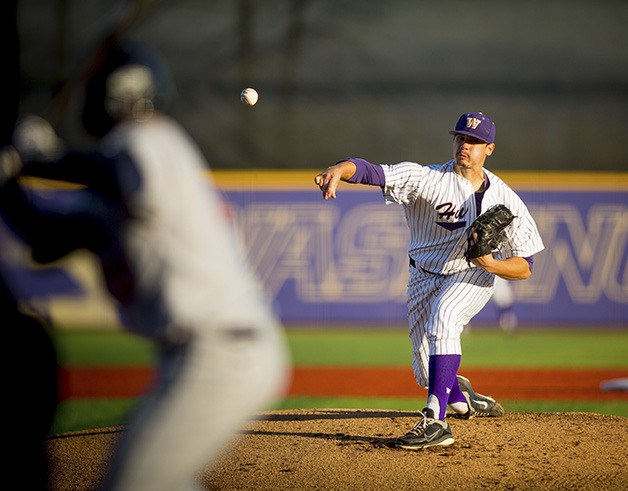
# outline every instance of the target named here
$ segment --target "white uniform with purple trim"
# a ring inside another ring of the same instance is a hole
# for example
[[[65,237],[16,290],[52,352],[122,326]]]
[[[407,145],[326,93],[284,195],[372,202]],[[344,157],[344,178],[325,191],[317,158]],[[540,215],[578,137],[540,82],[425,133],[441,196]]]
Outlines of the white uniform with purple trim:
[[[150,122],[120,124],[104,142],[106,152],[114,154],[128,152],[140,176],[140,186],[128,204],[137,220],[130,220],[123,235],[126,251],[130,258],[138,292],[133,302],[120,308],[126,328],[155,339],[162,348],[159,352],[157,387],[148,396],[135,414],[116,454],[105,490],[145,490],[200,489],[196,482],[197,473],[215,460],[243,422],[281,395],[286,382],[287,356],[281,327],[260,285],[238,250],[232,225],[228,222],[218,189],[203,174],[206,164],[196,146],[173,119],[155,117]]]
[[[535,223],[524,203],[514,191],[490,171],[483,169],[488,183],[481,202],[481,210],[476,209],[476,194],[470,182],[454,172],[454,161],[443,164],[423,166],[416,163],[408,162],[382,166],[385,176],[384,197],[387,204],[396,203],[403,205],[410,232],[409,254],[412,264],[408,284],[408,317],[414,357],[413,366],[417,384],[428,387],[428,363],[430,355],[461,354],[460,337],[463,328],[485,305],[491,298],[495,276],[468,262],[463,256],[467,246],[467,229],[476,217],[494,205],[505,204],[516,217],[506,231],[508,240],[495,256],[502,259],[514,256],[530,257],[545,248]]]

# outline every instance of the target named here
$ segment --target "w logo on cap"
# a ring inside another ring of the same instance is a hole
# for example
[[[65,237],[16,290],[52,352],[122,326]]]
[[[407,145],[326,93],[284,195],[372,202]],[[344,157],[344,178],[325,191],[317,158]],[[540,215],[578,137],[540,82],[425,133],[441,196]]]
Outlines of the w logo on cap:
[[[469,128],[476,129],[478,126],[482,121],[479,119],[472,117],[466,117],[467,121],[466,126]]]
[[[448,132],[451,134],[456,135],[458,134],[470,136],[478,139],[486,143],[493,143],[495,139],[495,125],[490,118],[480,112],[464,113],[459,119],[454,130]]]

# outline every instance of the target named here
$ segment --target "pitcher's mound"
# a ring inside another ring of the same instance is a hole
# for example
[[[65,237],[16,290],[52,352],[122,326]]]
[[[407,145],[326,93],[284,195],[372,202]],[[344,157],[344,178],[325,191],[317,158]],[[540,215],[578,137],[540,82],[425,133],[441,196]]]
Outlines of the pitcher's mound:
[[[509,413],[500,418],[449,419],[455,441],[451,447],[436,447],[414,452],[393,448],[392,440],[408,431],[418,419],[417,413],[391,410],[315,409],[311,410],[285,410],[260,413],[258,419],[247,424],[213,470],[207,469],[203,475],[203,484],[209,490],[389,490],[446,489],[459,490],[495,489],[576,490],[628,489],[628,418],[587,413]],[[91,491],[97,484],[109,458],[111,446],[124,429],[116,427],[54,436],[48,440],[53,490]]]

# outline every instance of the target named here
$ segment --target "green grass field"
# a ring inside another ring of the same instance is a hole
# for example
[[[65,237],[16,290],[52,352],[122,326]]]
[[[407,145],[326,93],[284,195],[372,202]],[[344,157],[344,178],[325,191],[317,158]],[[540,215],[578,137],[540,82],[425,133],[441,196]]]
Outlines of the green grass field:
[[[552,330],[548,331],[524,330],[510,334],[495,330],[474,329],[463,336],[463,366],[467,368],[516,368],[531,367],[554,368],[613,368],[628,369],[628,330]],[[380,366],[409,367],[411,362],[410,347],[407,332],[402,329],[368,329],[339,330],[287,329],[287,336],[293,364],[297,366]],[[51,333],[57,347],[60,364],[65,367],[80,366],[145,366],[154,363],[154,354],[151,344],[143,339],[121,331],[101,331],[57,329]],[[51,433],[56,433],[121,424],[137,399],[89,399],[62,401]],[[276,408],[319,408],[323,407],[362,408],[384,408],[406,410],[416,410],[422,401],[415,399],[396,398],[312,397],[301,396],[287,398],[277,404]],[[539,401],[501,401],[508,411],[582,411],[628,416],[628,400],[599,402]]]

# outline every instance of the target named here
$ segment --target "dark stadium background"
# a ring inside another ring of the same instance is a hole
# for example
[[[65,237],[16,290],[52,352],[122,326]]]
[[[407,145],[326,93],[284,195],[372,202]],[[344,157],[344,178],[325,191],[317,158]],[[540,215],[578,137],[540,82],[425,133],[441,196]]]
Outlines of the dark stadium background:
[[[544,0],[467,2],[462,0],[427,1],[303,0],[188,0],[168,1],[154,1],[146,18],[129,34],[156,44],[172,65],[180,97],[173,111],[199,142],[213,168],[319,168],[341,157],[358,154],[380,163],[407,159],[430,163],[448,158],[449,138],[447,131],[462,112],[477,110],[490,114],[497,124],[497,150],[489,165],[503,170],[627,170],[628,162],[624,146],[628,95],[628,3],[621,0],[584,1]],[[5,39],[10,38],[14,4],[21,49],[19,112],[45,113],[55,89],[74,72],[102,36],[115,9],[130,3],[99,0],[21,0],[3,3]],[[77,124],[75,97],[59,129],[63,137],[75,144],[88,145]],[[11,86],[13,43],[4,44],[6,106],[16,102]],[[260,102],[251,110],[238,103],[240,90],[251,85],[260,91]],[[4,110],[3,117],[10,121],[12,111]]]

